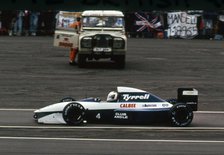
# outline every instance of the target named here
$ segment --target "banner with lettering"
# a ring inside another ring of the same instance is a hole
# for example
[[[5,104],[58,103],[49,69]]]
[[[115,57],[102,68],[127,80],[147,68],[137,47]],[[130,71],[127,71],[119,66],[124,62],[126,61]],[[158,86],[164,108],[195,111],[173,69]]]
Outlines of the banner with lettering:
[[[172,12],[167,14],[168,32],[168,36],[175,37],[177,37],[189,39],[194,38],[197,34],[198,36],[197,21],[197,16],[193,15],[190,15],[185,12]]]

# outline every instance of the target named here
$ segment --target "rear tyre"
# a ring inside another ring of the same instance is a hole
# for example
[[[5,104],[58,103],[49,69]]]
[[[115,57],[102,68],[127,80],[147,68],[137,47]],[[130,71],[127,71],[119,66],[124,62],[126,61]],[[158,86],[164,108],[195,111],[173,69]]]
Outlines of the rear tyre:
[[[85,109],[81,104],[77,103],[73,102],[75,103],[71,103],[65,106],[63,110],[63,118],[65,122],[69,125],[81,125],[83,123],[85,114]]]
[[[193,113],[192,109],[186,104],[181,103],[174,105],[171,110],[170,113],[170,117],[171,125],[173,126],[180,127],[184,127],[190,125],[191,121],[192,123],[193,117]]]

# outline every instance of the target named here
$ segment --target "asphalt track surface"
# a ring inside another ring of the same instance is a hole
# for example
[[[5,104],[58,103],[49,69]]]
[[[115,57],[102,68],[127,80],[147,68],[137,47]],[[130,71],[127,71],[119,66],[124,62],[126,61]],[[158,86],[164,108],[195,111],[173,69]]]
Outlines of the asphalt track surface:
[[[129,39],[126,68],[122,70],[116,68],[112,62],[100,62],[89,63],[86,69],[81,69],[76,66],[68,66],[68,50],[56,48],[52,46],[52,37],[0,37],[0,142],[0,154],[10,155],[15,154],[109,154],[204,154],[223,154],[224,150],[224,124],[223,120],[224,102],[224,62],[224,41],[198,40],[167,40],[145,39]],[[58,101],[65,96],[71,96],[77,99],[90,96],[99,97],[105,99],[108,92],[114,89],[117,85],[135,87],[149,91],[163,98],[176,98],[176,89],[180,87],[193,87],[199,89],[199,108],[200,112],[195,113],[195,116],[191,126],[186,128],[174,128],[158,124],[146,126],[128,126],[87,124],[79,127],[72,127],[61,125],[39,125],[34,122],[32,118],[32,110],[36,109]]]

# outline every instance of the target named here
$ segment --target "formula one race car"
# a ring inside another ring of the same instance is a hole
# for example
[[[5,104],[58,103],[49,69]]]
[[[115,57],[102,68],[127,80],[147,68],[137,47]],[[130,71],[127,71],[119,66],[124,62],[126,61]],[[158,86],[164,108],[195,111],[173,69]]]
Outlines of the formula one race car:
[[[146,124],[158,122],[169,122],[172,126],[176,126],[180,127],[187,126],[192,122],[193,116],[193,111],[197,111],[198,103],[198,90],[191,88],[179,88],[178,91],[177,99],[164,100],[146,91],[134,88],[126,87],[117,87],[117,91],[113,91],[108,94],[106,101],[102,101],[98,98],[87,98],[79,100],[75,100],[72,98],[66,98],[62,99],[60,103],[53,104],[35,111],[34,112],[34,118],[38,123],[51,124],[58,124],[79,125],[85,123],[98,123],[131,124]]]

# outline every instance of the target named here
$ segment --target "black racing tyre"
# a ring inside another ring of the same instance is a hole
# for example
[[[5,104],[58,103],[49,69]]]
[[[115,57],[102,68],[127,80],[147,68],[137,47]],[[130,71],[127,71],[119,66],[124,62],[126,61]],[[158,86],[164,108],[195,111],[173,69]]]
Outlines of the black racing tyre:
[[[63,98],[59,101],[62,102],[66,102],[75,101],[75,99],[71,97],[67,97]]]
[[[78,54],[78,67],[80,68],[84,68],[86,65],[86,55],[80,54]]]
[[[180,103],[179,103],[175,105],[171,108],[170,115],[170,119],[172,127],[173,126],[180,127],[184,127],[190,125],[191,121],[192,123],[193,117],[193,112],[191,108],[191,107],[186,104]]]
[[[85,109],[81,104],[74,102],[75,103],[71,103],[65,106],[63,110],[63,118],[65,122],[69,125],[78,125],[82,124],[84,119],[85,113]]]

